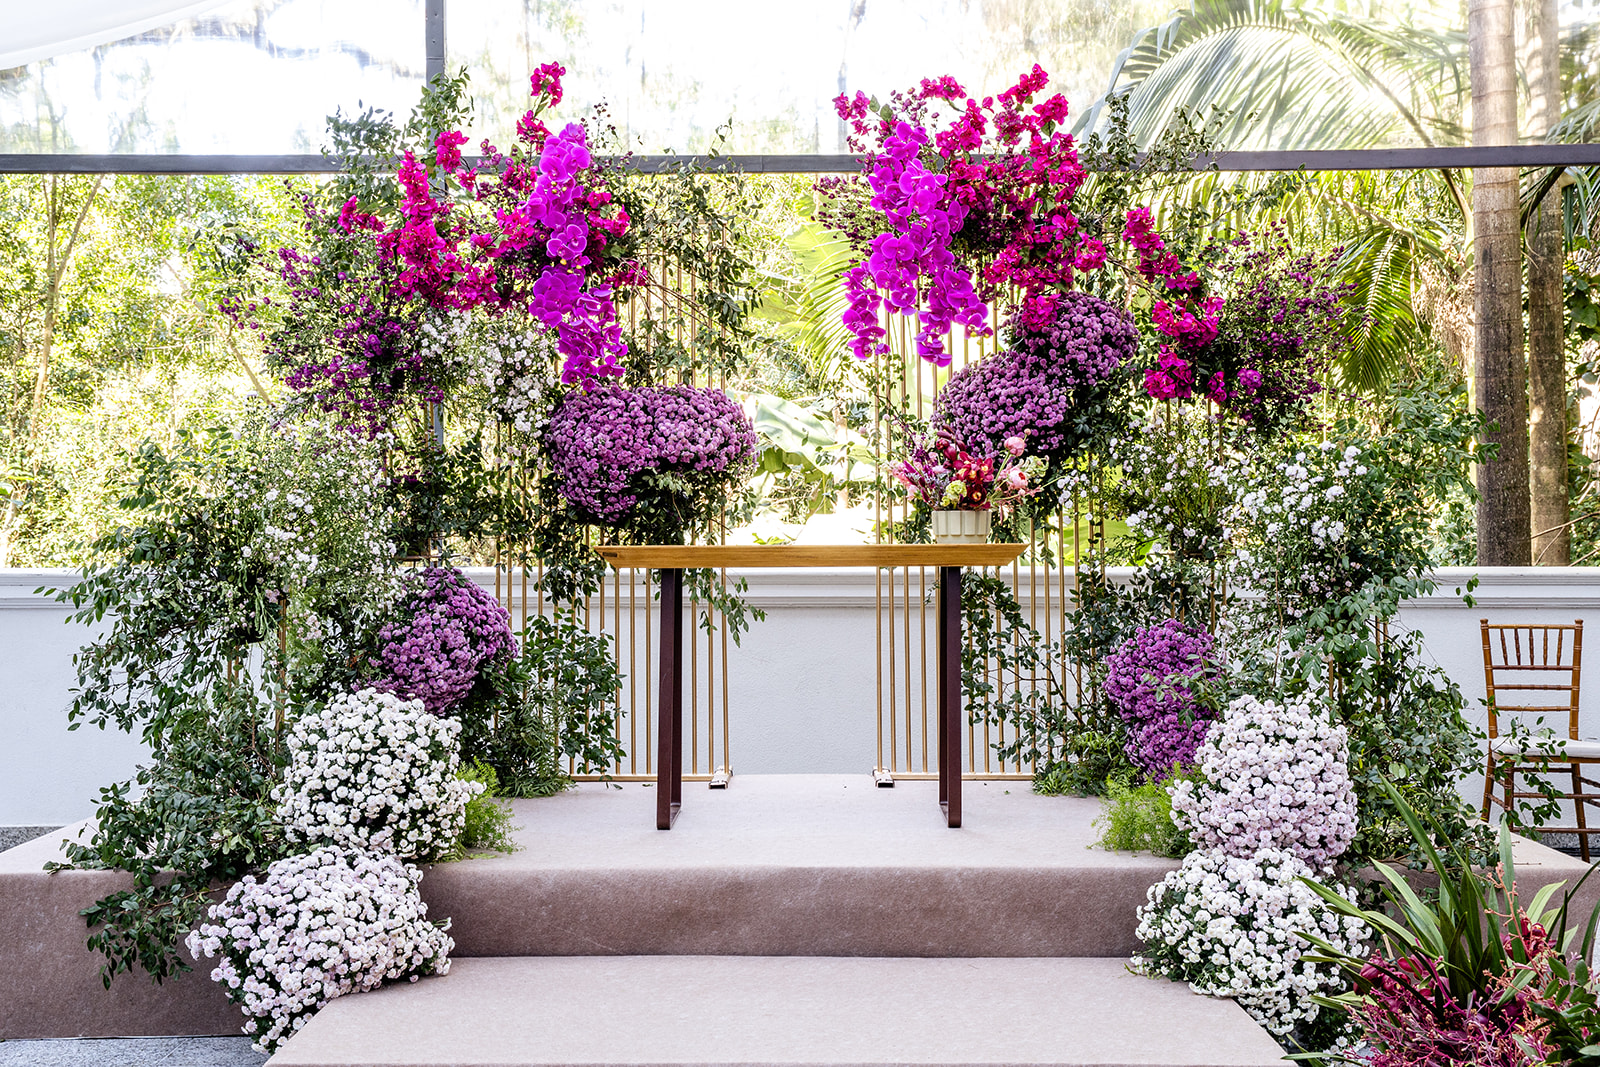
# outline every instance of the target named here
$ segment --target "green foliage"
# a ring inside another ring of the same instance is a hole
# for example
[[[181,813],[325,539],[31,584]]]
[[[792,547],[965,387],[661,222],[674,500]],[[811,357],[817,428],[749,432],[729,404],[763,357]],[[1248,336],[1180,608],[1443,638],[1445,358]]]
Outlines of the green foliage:
[[[112,726],[141,738],[152,759],[133,779],[102,790],[93,840],[67,850],[68,865],[125,870],[134,876],[135,888],[101,900],[85,912],[93,929],[90,946],[106,955],[105,980],[139,965],[158,981],[188,968],[175,949],[214,881],[231,881],[280,857],[285,846],[273,823],[270,791],[284,765],[283,726],[303,701],[317,698],[352,670],[354,659],[392,596],[392,549],[365,524],[385,525],[380,486],[349,462],[352,443],[260,425],[241,437],[222,431],[184,440],[171,454],[149,443],[135,456],[135,480],[122,502],[126,524],[104,535],[93,547],[100,562],[56,596],[74,609],[71,619],[100,634],[75,657],[77,681],[69,707],[69,729]],[[306,562],[320,553],[322,569]]]
[[[513,814],[510,804],[500,798],[500,784],[494,769],[481,761],[462,766],[458,774],[459,779],[482,784],[485,789],[467,802],[463,829],[454,849],[445,859],[463,859],[475,853],[492,852],[510,853],[518,848],[511,835],[514,829],[511,822]]]
[[[1359,465],[1343,480],[1336,504],[1345,534],[1322,543],[1272,510],[1245,517],[1251,572],[1248,581],[1262,596],[1236,613],[1230,686],[1263,696],[1321,690],[1350,736],[1350,768],[1361,812],[1361,827],[1346,859],[1350,862],[1416,856],[1400,813],[1390,801],[1384,778],[1398,782],[1406,801],[1457,840],[1488,848],[1480,825],[1457,793],[1457,782],[1478,765],[1479,748],[1464,718],[1460,686],[1424,659],[1421,635],[1393,624],[1402,600],[1434,589],[1427,576],[1438,499],[1450,491],[1471,491],[1466,479],[1480,421],[1453,397],[1426,390],[1393,391],[1379,414],[1378,433],[1341,418],[1329,431],[1330,457],[1356,446]],[[1265,486],[1292,462],[1317,467],[1316,444],[1290,442],[1258,459],[1256,486]]]
[[[548,796],[570,787],[569,762],[578,774],[606,774],[625,753],[616,732],[617,701],[622,679],[614,659],[611,635],[588,632],[575,610],[559,610],[552,616],[531,617],[520,634],[521,654],[495,676],[482,678],[461,709],[463,763],[484,765],[493,771],[506,797]]]
[[[0,476],[13,487],[0,510],[0,562],[10,565],[81,565],[88,543],[115,522],[117,486],[128,474],[128,455],[146,437],[172,447],[182,432],[238,420],[253,389],[241,351],[215,301],[237,283],[238,249],[286,227],[288,203],[278,182],[259,179],[132,177],[93,178],[58,175],[0,179],[0,389]]]
[[[430,436],[420,438],[403,460],[396,456],[395,466],[410,466],[391,481],[391,498],[397,514],[395,538],[403,556],[422,556],[442,550],[448,556],[453,548],[470,548],[492,536],[525,532],[527,521],[517,500],[507,500],[488,462],[480,430],[460,443],[438,443]]]
[[[1038,770],[1033,781],[1033,791],[1042,795],[1106,796],[1109,781],[1132,781],[1138,773],[1126,754],[1121,732],[1112,732],[1113,724],[1105,721],[1103,729],[1074,724],[1061,740],[1056,762]],[[1103,720],[1106,714],[1103,702],[1099,706]],[[1081,720],[1085,708],[1076,709]]]
[[[1132,785],[1125,780],[1113,778],[1108,780],[1105,805],[1102,815],[1094,824],[1100,831],[1099,845],[1109,850],[1150,852],[1164,857],[1180,859],[1194,849],[1186,833],[1173,822],[1170,787],[1175,778]]]
[[[975,571],[962,576],[963,648],[961,666],[962,691],[970,720],[1008,726],[1012,740],[995,744],[996,755],[1003,761],[1046,767],[1056,762],[1057,748],[1070,712],[1056,673],[1055,652],[1029,622],[1009,585],[993,574]]]

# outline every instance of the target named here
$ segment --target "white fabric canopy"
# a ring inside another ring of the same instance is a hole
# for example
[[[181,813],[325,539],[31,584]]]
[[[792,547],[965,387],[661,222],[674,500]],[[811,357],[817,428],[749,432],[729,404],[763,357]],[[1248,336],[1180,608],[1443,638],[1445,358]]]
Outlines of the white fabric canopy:
[[[0,70],[10,69],[56,55],[79,51],[134,35],[225,5],[230,0],[0,0]]]

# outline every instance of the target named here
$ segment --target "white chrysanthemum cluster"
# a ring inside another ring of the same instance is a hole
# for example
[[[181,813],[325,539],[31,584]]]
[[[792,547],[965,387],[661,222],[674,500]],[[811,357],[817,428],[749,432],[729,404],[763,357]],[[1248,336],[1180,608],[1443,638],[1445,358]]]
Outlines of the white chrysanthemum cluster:
[[[326,707],[300,717],[287,738],[291,759],[282,782],[274,791],[278,817],[291,841],[344,846],[394,854],[405,859],[430,860],[450,850],[463,830],[467,802],[484,786],[457,778],[459,721],[429,714],[420,700],[407,700],[369,688],[334,698]]]
[[[1181,558],[1214,558],[1227,549],[1230,533],[1227,523],[1241,478],[1239,456],[1217,450],[1213,429],[1203,417],[1175,415],[1146,427],[1143,433],[1117,445],[1111,454],[1123,473],[1118,490],[1130,535],[1149,541],[1156,555],[1172,554]]]
[[[1214,850],[1191,852],[1181,867],[1149,890],[1148,904],[1140,909],[1137,935],[1148,948],[1131,963],[1142,974],[1186,981],[1196,993],[1233,998],[1258,1022],[1275,1034],[1289,1034],[1299,1022],[1314,1020],[1320,1009],[1310,998],[1315,994],[1332,994],[1342,987],[1336,968],[1305,959],[1311,947],[1297,932],[1315,933],[1343,952],[1361,956],[1364,940],[1362,921],[1337,915],[1299,878],[1312,876],[1312,870],[1293,853],[1265,849],[1246,859]],[[1340,886],[1339,893],[1353,900],[1349,890]]]
[[[273,863],[259,880],[250,875],[232,887],[224,901],[207,909],[209,920],[188,935],[187,944],[194,957],[220,958],[211,975],[248,1017],[244,1028],[259,1051],[270,1053],[328,1001],[341,995],[374,989],[387,980],[447,973],[453,941],[439,925],[429,922],[418,890],[421,872],[391,856],[376,856],[335,848],[324,848]]]
[[[1179,781],[1172,790],[1173,819],[1200,848],[1218,849],[1236,857],[1248,857],[1262,849],[1287,850],[1314,868],[1324,868],[1348,848],[1357,830],[1357,801],[1348,770],[1347,732],[1306,701],[1280,703],[1243,696],[1233,700],[1219,721],[1213,723],[1195,755],[1204,782]]]

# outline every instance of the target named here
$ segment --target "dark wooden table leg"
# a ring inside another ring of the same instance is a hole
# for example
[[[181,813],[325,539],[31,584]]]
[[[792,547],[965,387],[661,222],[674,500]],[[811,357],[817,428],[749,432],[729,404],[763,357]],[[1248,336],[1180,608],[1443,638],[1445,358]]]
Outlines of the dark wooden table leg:
[[[682,798],[682,701],[683,655],[682,612],[683,604],[683,574],[681,569],[663,569],[660,573],[660,625],[657,779],[657,829],[669,831],[679,812]]]
[[[940,804],[945,813],[948,827],[956,828],[961,826],[961,761],[962,751],[961,728],[962,712],[961,667],[962,653],[961,630],[962,569],[958,567],[941,567],[939,584],[937,669],[938,679],[938,756],[940,787]]]

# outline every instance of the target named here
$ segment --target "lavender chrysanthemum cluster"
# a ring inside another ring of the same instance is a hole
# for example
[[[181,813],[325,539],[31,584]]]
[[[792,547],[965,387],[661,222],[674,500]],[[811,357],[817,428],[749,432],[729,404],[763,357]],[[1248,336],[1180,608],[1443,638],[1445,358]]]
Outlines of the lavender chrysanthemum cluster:
[[[290,760],[282,782],[273,792],[278,818],[291,842],[350,847],[422,861],[433,860],[452,849],[465,826],[467,802],[485,787],[457,778],[459,721],[429,714],[422,702],[366,689],[334,698],[326,707],[300,716],[287,737]]]
[[[484,665],[519,654],[508,614],[491,593],[480,588],[453,567],[429,567],[421,573],[420,584],[408,599],[405,618],[386,624],[378,634],[379,650],[374,659],[373,688],[411,699],[419,699],[432,714],[445,715],[472,690]]]
[[[1205,995],[1234,998],[1247,1013],[1274,1034],[1289,1034],[1299,1022],[1314,1020],[1321,1009],[1312,996],[1337,994],[1344,986],[1337,967],[1306,958],[1317,951],[1301,935],[1312,932],[1343,952],[1359,955],[1365,942],[1361,919],[1337,915],[1302,879],[1313,876],[1311,868],[1293,853],[1266,849],[1243,858],[1204,848],[1187,856],[1180,867],[1148,890],[1147,904],[1139,908],[1137,934],[1144,947],[1129,965],[1140,974],[1187,982],[1192,990]],[[1353,901],[1353,892],[1336,885],[1336,891]]]
[[[741,407],[720,390],[683,386],[635,389],[608,386],[568,395],[552,414],[545,432],[545,445],[558,492],[583,518],[609,525],[625,521],[641,498],[641,477],[654,472],[706,477],[725,476],[756,456],[756,439],[753,426]]]
[[[934,423],[977,450],[998,454],[1007,438],[1024,437],[1030,454],[1049,457],[1070,451],[1084,436],[1075,425],[1084,413],[1078,410],[1084,391],[1111,381],[1122,367],[1133,363],[1138,349],[1138,333],[1130,315],[1118,307],[1086,293],[1071,291],[1020,312],[1007,326],[1012,347],[953,374],[937,401]]]
[[[345,994],[375,989],[387,980],[447,973],[454,942],[441,928],[426,919],[427,907],[419,895],[420,871],[394,858],[329,847],[274,862],[259,880],[249,875],[230,889],[224,901],[209,907],[205,921],[188,935],[187,944],[194,957],[219,957],[211,976],[248,1017],[244,1027],[259,1051],[270,1053],[328,1001]]]
[[[1192,764],[1212,718],[1211,710],[1198,705],[1191,683],[1204,675],[1215,646],[1209,634],[1191,629],[1173,618],[1139,631],[1106,659],[1105,695],[1126,722],[1129,736],[1124,749],[1133,763],[1155,779],[1165,777],[1175,766]]]
[[[1326,868],[1350,846],[1357,829],[1357,801],[1348,770],[1348,733],[1307,702],[1275,702],[1244,696],[1233,700],[1196,753],[1203,779],[1202,783],[1178,782],[1172,790],[1173,817],[1197,845],[1245,858],[1264,848],[1288,851],[1316,869]]]

